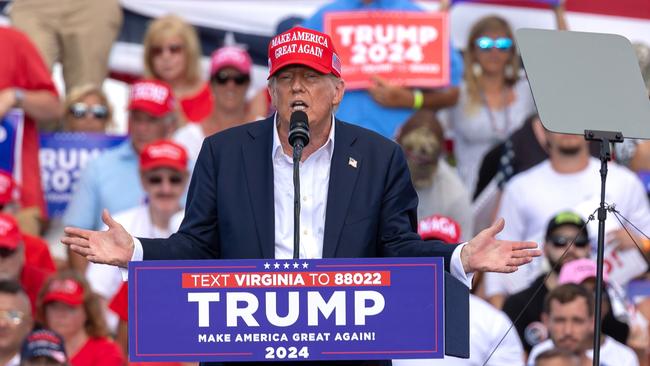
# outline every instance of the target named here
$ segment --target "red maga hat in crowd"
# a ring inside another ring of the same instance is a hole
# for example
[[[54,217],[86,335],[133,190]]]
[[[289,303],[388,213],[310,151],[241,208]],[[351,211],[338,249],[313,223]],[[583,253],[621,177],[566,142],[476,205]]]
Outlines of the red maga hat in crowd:
[[[61,302],[73,306],[78,306],[84,302],[84,290],[82,284],[72,279],[69,278],[65,279],[57,279],[52,281],[48,287],[46,293],[43,298],[43,304],[47,304],[53,302]]]
[[[180,171],[187,171],[188,158],[186,150],[180,145],[174,142],[167,140],[161,140],[147,145],[140,154],[140,169],[144,171],[162,167],[169,168]]]
[[[142,80],[134,83],[131,87],[128,110],[140,110],[156,117],[161,117],[171,113],[174,109],[174,101],[172,89],[167,83],[157,80]]]
[[[418,232],[424,241],[432,239],[440,240],[446,243],[451,244],[458,243],[461,235],[461,229],[459,224],[454,220],[448,217],[440,215],[432,215],[420,220],[418,224]]]
[[[333,44],[332,40],[329,35],[313,30],[301,27],[295,27],[274,37],[269,44],[268,50],[269,64],[269,78],[282,68],[291,65],[304,65],[324,74],[331,73],[340,78],[341,74],[341,63]]]
[[[210,75],[213,75],[225,67],[232,67],[234,68],[243,74],[250,74],[252,63],[251,57],[247,51],[239,47],[227,46],[218,49],[212,53],[211,58]]]

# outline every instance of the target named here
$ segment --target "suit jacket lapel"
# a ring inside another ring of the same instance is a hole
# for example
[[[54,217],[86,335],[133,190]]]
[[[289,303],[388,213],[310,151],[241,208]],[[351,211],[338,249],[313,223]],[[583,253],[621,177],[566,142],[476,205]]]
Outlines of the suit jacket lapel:
[[[266,119],[263,123],[254,125],[248,130],[251,140],[242,145],[242,151],[246,181],[250,197],[250,202],[254,218],[263,258],[274,258],[275,253],[274,224],[274,202],[272,154],[272,137],[273,117]],[[242,197],[243,201],[249,197]],[[245,200],[242,204],[246,204]]]
[[[329,258],[334,257],[338,245],[341,232],[346,218],[349,205],[359,170],[362,168],[362,156],[352,147],[356,139],[356,134],[344,123],[337,120],[335,135],[335,145],[331,163],[327,205],[323,246],[323,258]]]

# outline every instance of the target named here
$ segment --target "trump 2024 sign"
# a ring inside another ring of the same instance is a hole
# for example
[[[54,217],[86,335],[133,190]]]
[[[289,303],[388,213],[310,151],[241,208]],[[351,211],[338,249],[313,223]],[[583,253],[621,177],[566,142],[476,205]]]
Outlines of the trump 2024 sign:
[[[241,361],[342,360],[410,358],[440,358],[444,356],[443,341],[443,262],[441,258],[378,258],[374,259],[273,260],[156,261],[131,262],[129,268],[129,344],[131,361]]]
[[[441,13],[406,11],[355,11],[353,12],[335,12],[326,14],[324,20],[324,31],[331,36],[342,65],[342,75],[348,89],[364,89],[372,86],[371,76],[376,75],[389,80],[395,84],[414,87],[438,87],[448,85],[450,78],[449,39],[446,13]]]

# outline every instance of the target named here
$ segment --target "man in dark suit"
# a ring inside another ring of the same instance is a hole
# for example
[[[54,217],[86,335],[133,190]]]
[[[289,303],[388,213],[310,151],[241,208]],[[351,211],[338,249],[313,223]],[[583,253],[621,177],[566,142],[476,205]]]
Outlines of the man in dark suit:
[[[270,72],[269,89],[277,113],[268,119],[230,129],[205,139],[195,167],[190,185],[185,218],[178,232],[167,239],[135,239],[105,212],[102,217],[110,229],[104,233],[68,227],[62,242],[92,261],[126,267],[129,260],[234,258],[292,258],[293,206],[291,162],[292,148],[287,140],[290,116],[295,111],[302,110],[309,116],[311,139],[302,154],[301,181],[301,258],[403,256],[443,256],[448,271],[468,284],[466,274],[479,270],[511,272],[540,254],[535,244],[496,240],[493,236],[503,228],[503,219],[465,244],[450,246],[437,242],[423,242],[416,232],[417,196],[411,182],[406,162],[399,146],[375,133],[334,119],[333,114],[344,95],[344,83],[340,76],[340,65],[329,36],[312,30],[296,27],[274,38],[269,47]]]

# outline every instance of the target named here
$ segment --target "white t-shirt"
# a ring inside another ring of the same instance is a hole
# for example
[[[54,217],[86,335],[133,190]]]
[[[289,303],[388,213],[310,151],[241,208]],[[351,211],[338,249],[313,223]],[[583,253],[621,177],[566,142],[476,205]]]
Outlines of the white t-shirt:
[[[464,359],[448,356],[443,359],[397,360],[392,360],[393,366],[426,366],[437,365],[452,366],[456,365],[463,366],[524,366],[524,351],[514,326],[486,364],[486,361],[490,354],[507,331],[512,323],[505,313],[501,312],[485,301],[474,295],[470,295],[470,359]]]
[[[485,155],[492,147],[503,141],[513,132],[522,126],[525,119],[536,110],[527,80],[521,78],[513,87],[515,98],[513,102],[505,108],[490,111],[485,105],[479,106],[475,112],[468,111],[469,97],[465,83],[461,84],[458,103],[448,111],[449,127],[451,128],[454,140],[454,149],[459,175],[471,196],[475,190],[480,166]]]
[[[173,233],[177,231],[184,216],[184,211],[182,210],[175,214],[170,220],[169,227],[165,230],[155,227],[152,222],[148,205],[142,205],[117,213],[113,218],[126,229],[127,232],[136,237],[153,238],[167,238]],[[93,291],[108,301],[112,299],[121,287],[123,280],[119,268],[114,266],[94,263],[90,262],[86,270],[86,277]],[[112,312],[106,315],[109,328],[114,329],[117,324],[117,319]],[[100,230],[107,230],[106,225]]]
[[[532,168],[515,176],[505,187],[497,217],[503,217],[506,222],[505,228],[497,237],[510,240],[529,240],[543,244],[547,226],[551,218],[561,211],[570,210],[580,214],[585,220],[598,208],[600,200],[600,161],[594,158],[590,158],[587,168],[577,173],[569,174],[558,174],[551,166],[550,161],[546,160]],[[608,204],[615,204],[618,211],[643,231],[650,232],[650,206],[643,185],[637,176],[626,168],[610,161],[606,185],[606,194],[605,199]],[[485,277],[486,283],[486,295],[490,296],[501,293],[511,294],[526,288],[541,272],[540,268],[542,261],[540,257],[530,264],[511,274],[487,273]],[[598,220],[592,220],[587,227],[592,245],[592,250],[596,249],[598,226]],[[610,213],[606,222],[606,233],[619,228],[619,221]]]
[[[639,362],[635,352],[629,347],[621,343],[606,335],[603,335],[604,339],[600,349],[600,366],[638,366]],[[543,352],[555,348],[552,339],[547,339],[547,340],[534,346],[529,356],[527,366],[534,366],[536,358]],[[585,351],[586,356],[593,360],[593,349]]]
[[[203,141],[206,137],[199,123],[189,123],[176,131],[173,136],[173,140],[181,145],[187,150],[188,156],[191,161],[196,161],[198,157]]]

